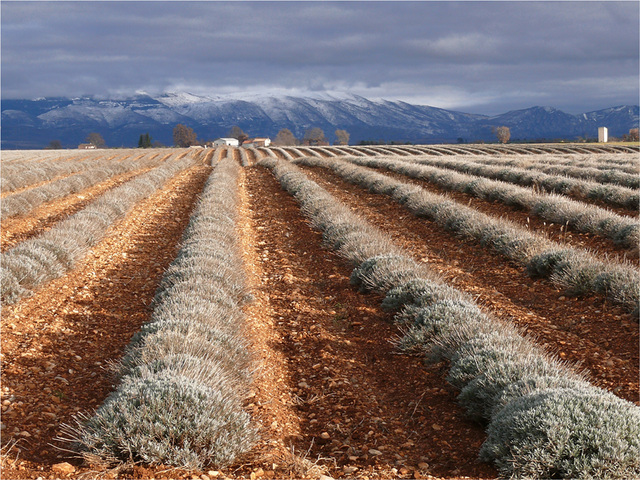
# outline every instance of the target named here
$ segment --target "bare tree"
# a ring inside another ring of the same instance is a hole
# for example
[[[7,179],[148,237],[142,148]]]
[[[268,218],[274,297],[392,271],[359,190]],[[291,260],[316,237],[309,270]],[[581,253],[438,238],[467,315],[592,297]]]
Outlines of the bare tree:
[[[633,128],[629,130],[628,138],[630,142],[631,141],[635,142],[639,141],[639,129],[637,128]]]
[[[498,139],[499,142],[505,144],[509,141],[510,137],[510,131],[509,127],[503,126],[499,126],[494,129],[494,133]]]
[[[285,128],[279,131],[274,140],[273,144],[281,146],[294,146],[299,144],[298,140],[290,130]]]
[[[197,144],[197,136],[193,129],[182,124],[178,124],[173,130],[173,136],[174,144],[179,147],[188,147]]]
[[[335,134],[337,138],[337,144],[340,145],[348,145],[350,134],[345,130],[339,129],[335,131]]]
[[[47,147],[44,148],[46,149],[61,149],[63,148],[61,142],[58,140],[52,140],[53,141],[50,141]]]
[[[317,127],[309,129],[305,132],[303,139],[303,143],[306,145],[326,145],[327,143],[323,130]]]
[[[241,146],[243,142],[249,138],[249,136],[238,126],[233,126],[230,130],[227,136],[231,138],[236,138],[239,142]]]
[[[87,143],[91,143],[93,145],[97,148],[104,148],[106,144],[104,139],[101,134],[94,132],[87,134],[89,135],[85,138]]]

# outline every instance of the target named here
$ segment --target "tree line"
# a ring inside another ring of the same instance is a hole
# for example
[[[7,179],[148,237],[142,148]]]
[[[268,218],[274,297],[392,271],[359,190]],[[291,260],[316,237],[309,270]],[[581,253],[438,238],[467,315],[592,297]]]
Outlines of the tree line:
[[[301,139],[297,139],[293,133],[289,129],[285,128],[280,130],[272,143],[280,146],[294,146],[298,145],[313,146],[324,146],[329,145],[329,142],[325,135],[324,131],[318,127],[307,129]],[[345,130],[339,129],[334,132],[336,139],[335,145],[348,145],[349,143],[350,134]]]
[[[322,128],[314,127],[305,131],[303,138],[299,140],[289,129],[284,128],[279,131],[272,143],[281,146],[289,146],[302,145],[315,146],[330,145]],[[181,147],[188,147],[194,145],[199,145],[206,142],[199,141],[193,129],[179,123],[173,130],[174,145]],[[226,137],[237,139],[240,145],[245,141],[251,137],[238,126],[232,126]],[[334,132],[337,145],[348,145],[350,134],[345,130],[339,129]]]
[[[306,130],[302,138],[298,139],[288,128],[282,128],[271,143],[278,146],[295,146],[299,145],[310,146],[326,146],[330,144],[323,130],[317,126]],[[175,146],[183,148],[207,143],[198,139],[193,129],[182,124],[177,124],[173,130],[173,141]],[[509,142],[511,135],[509,127],[504,126],[492,127],[492,132],[500,143],[505,143]],[[140,135],[138,142],[138,148],[164,147],[161,143],[153,140],[148,132]],[[92,132],[87,135],[85,142],[92,145],[96,148],[106,148],[106,142],[100,133]],[[238,139],[240,145],[250,137],[238,126],[232,126],[226,137]],[[336,140],[335,145],[349,145],[350,134],[345,129],[337,129],[334,133]],[[638,142],[638,128],[631,128],[628,134],[624,134],[621,140],[627,142]],[[51,140],[45,149],[62,149],[63,147],[59,140]],[[384,144],[387,142],[362,140],[359,144],[364,145]],[[457,143],[464,143],[464,139],[459,138]],[[407,142],[392,142],[390,144],[409,143]]]

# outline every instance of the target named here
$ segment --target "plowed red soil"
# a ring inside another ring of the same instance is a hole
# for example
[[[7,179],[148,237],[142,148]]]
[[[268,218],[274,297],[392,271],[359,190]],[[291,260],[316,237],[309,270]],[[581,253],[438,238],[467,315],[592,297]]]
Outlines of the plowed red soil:
[[[25,191],[29,189],[38,187],[59,179],[73,175],[75,173],[65,174],[59,175],[47,180],[39,182],[9,191],[0,192],[0,198],[4,198],[7,196]],[[23,168],[28,168],[32,163],[35,164],[42,162],[51,162],[53,159],[42,160],[35,160],[27,161]],[[97,161],[108,161],[116,155],[108,157],[101,156],[94,159]],[[79,156],[71,160],[74,161],[81,161],[88,160],[90,157],[83,156]],[[52,161],[61,162],[71,161],[70,157],[63,157]],[[13,165],[11,161],[7,162],[6,159],[3,159],[3,164]]]
[[[344,182],[336,175],[326,170],[304,168],[305,172],[333,195],[348,205],[374,225],[391,234],[394,239],[444,277],[450,284],[475,296],[478,302],[498,317],[516,324],[535,337],[553,353],[585,370],[593,383],[639,404],[638,376],[639,356],[638,351],[639,323],[620,307],[610,304],[603,298],[595,295],[576,298],[566,297],[561,290],[545,279],[535,280],[528,277],[521,267],[510,262],[470,241],[461,240],[432,222],[415,217],[408,211],[385,196],[372,194],[363,189]]]
[[[421,358],[397,354],[390,342],[398,333],[389,316],[379,309],[381,297],[359,294],[348,282],[352,266],[321,246],[321,234],[309,227],[292,197],[285,193],[266,169],[246,169],[246,188],[249,193],[247,211],[254,241],[246,246],[258,300],[249,311],[254,328],[266,330],[262,351],[268,360],[276,356],[277,362],[267,361],[256,382],[256,396],[251,407],[263,424],[265,434],[258,450],[287,463],[287,449],[304,457],[330,476],[365,478],[419,478],[428,474],[446,477],[464,476],[490,478],[496,474],[493,468],[475,461],[484,436],[483,428],[465,419],[463,412],[455,403],[455,395],[444,382],[445,366],[440,364],[425,367]],[[306,473],[303,468],[294,473],[276,469],[273,475],[298,477]]]
[[[53,478],[57,476],[51,469],[54,464],[66,461],[79,465],[68,454],[50,445],[62,446],[53,440],[60,432],[60,424],[71,423],[73,414],[90,411],[99,405],[113,389],[113,379],[107,367],[110,362],[119,358],[132,336],[149,317],[148,306],[165,269],[177,254],[177,244],[188,221],[190,213],[210,171],[210,167],[198,166],[181,173],[156,194],[137,205],[123,221],[113,226],[105,239],[93,249],[85,260],[67,275],[50,283],[30,298],[25,299],[12,307],[4,307],[2,318],[2,404],[3,479],[18,478]],[[13,440],[19,442],[9,450],[7,446]]]
[[[33,236],[38,235],[48,230],[58,221],[84,208],[97,197],[114,188],[150,170],[151,168],[143,169],[118,175],[87,189],[54,201],[45,203],[23,216],[18,216],[5,219],[1,224],[0,240],[1,250],[4,251]]]
[[[251,478],[319,478],[322,474],[337,478],[495,478],[493,466],[478,462],[477,453],[485,437],[483,427],[467,420],[455,401],[456,393],[445,383],[446,363],[426,365],[421,357],[399,354],[390,342],[399,335],[390,315],[380,310],[380,296],[359,293],[348,283],[352,266],[322,246],[320,233],[312,229],[292,198],[282,190],[269,171],[260,167],[245,168],[240,183],[241,206],[238,229],[250,287],[256,300],[246,307],[247,333],[258,369],[246,407],[260,425],[261,439],[253,450],[231,467],[200,472],[185,472],[160,466],[133,466],[110,471],[83,464],[55,440],[63,423],[70,423],[77,412],[92,412],[115,387],[107,364],[120,358],[134,333],[150,318],[149,305],[163,273],[177,253],[182,233],[211,168],[199,166],[180,174],[156,194],[137,205],[73,271],[15,305],[2,310],[2,479],[96,478]],[[547,282],[530,280],[517,268],[416,218],[387,199],[350,186],[323,170],[306,170],[312,177],[372,223],[390,233],[399,245],[438,271],[455,286],[472,293],[487,310],[528,330],[552,351],[572,362],[581,362],[595,383],[633,401],[638,401],[638,324],[623,312],[596,298],[570,300]],[[70,474],[58,473],[52,468],[63,461],[72,464]]]
[[[578,248],[586,249],[603,257],[607,257],[622,262],[628,261],[637,263],[639,256],[638,246],[632,247],[627,247],[616,244],[611,239],[593,234],[580,232],[567,225],[553,223],[531,214],[523,209],[506,205],[498,201],[483,200],[466,193],[450,191],[426,181],[412,179],[408,177],[381,169],[374,169],[381,173],[387,175],[402,182],[415,184],[437,194],[443,194],[454,200],[486,214],[494,217],[507,219],[523,227],[542,234],[554,241]]]

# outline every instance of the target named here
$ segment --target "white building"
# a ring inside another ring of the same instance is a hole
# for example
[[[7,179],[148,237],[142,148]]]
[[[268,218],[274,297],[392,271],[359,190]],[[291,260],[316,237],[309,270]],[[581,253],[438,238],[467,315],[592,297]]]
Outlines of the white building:
[[[269,138],[254,138],[253,141],[256,146],[260,146],[267,147],[271,144],[271,139]]]
[[[215,146],[233,146],[238,147],[239,143],[238,139],[232,138],[219,138],[213,142],[214,147]]]
[[[259,147],[266,147],[270,145],[271,143],[271,139],[262,137],[258,138],[248,139],[243,142],[242,146],[246,148]]]
[[[608,131],[607,127],[599,127],[598,130],[598,142],[603,143],[609,142],[608,141]]]

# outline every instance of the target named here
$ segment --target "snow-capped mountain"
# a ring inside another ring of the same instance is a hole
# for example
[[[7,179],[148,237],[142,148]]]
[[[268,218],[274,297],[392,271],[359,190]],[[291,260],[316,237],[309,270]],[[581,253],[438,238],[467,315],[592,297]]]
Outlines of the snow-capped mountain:
[[[59,140],[66,147],[72,148],[84,141],[89,132],[99,132],[109,146],[136,146],[140,135],[148,132],[153,139],[167,145],[172,145],[172,130],[179,122],[194,129],[200,139],[207,140],[226,135],[232,126],[237,125],[250,135],[274,137],[280,129],[288,128],[300,139],[309,128],[320,127],[329,140],[333,140],[336,128],[348,130],[353,144],[364,140],[424,143],[487,140],[496,140],[491,128],[502,125],[510,126],[512,139],[540,139],[596,137],[598,126],[608,126],[610,136],[619,136],[638,126],[638,106],[623,106],[577,115],[571,115],[549,107],[534,107],[494,116],[475,115],[427,106],[414,105],[399,101],[372,100],[349,94],[334,95],[322,93],[301,97],[288,95],[234,95],[206,96],[178,92],[158,95],[142,93],[125,99],[73,98],[42,98],[34,100],[2,100],[2,148],[43,148],[52,140]]]

